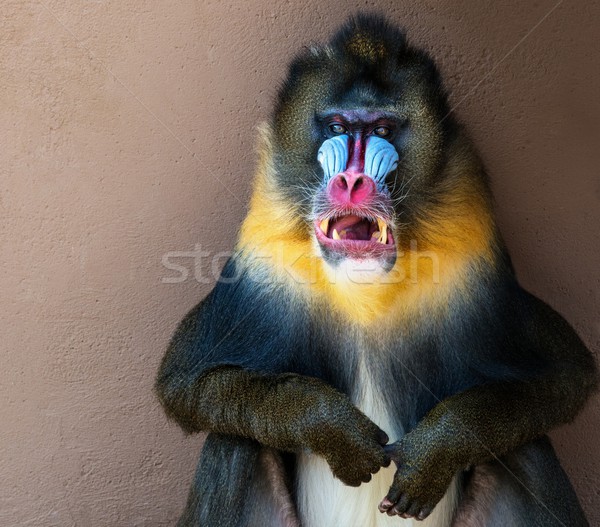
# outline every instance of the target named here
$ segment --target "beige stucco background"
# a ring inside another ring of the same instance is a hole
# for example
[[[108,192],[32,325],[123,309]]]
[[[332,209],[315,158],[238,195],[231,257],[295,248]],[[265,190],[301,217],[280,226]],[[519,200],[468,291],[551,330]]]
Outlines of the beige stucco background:
[[[522,283],[561,312],[596,353],[600,346],[600,99],[600,5],[583,0],[547,1],[413,0],[345,2],[327,0],[302,2],[253,0],[231,4],[214,1],[56,0],[3,0],[0,5],[0,290],[2,294],[0,349],[0,526],[171,526],[181,509],[200,446],[200,437],[187,437],[166,420],[152,393],[154,373],[176,321],[209,290],[210,284],[195,280],[190,258],[177,260],[191,269],[187,281],[168,283],[178,273],[163,267],[162,258],[169,251],[192,251],[197,243],[213,253],[231,249],[249,197],[254,160],[255,125],[268,115],[274,93],[292,53],[311,41],[325,39],[339,22],[356,7],[379,8],[407,27],[412,41],[428,48],[441,64],[457,112],[470,130],[488,166],[497,201],[497,213]],[[600,525],[600,398],[594,399],[574,424],[551,434],[593,525]]]

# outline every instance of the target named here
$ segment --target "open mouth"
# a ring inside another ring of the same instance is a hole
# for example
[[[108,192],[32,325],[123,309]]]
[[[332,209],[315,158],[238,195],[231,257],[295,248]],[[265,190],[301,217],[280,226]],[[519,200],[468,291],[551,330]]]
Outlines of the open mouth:
[[[363,216],[358,214],[347,214],[315,221],[315,227],[316,237],[321,246],[336,253],[341,253],[348,257],[359,258],[378,257],[389,254],[392,250],[395,254],[395,244],[390,226],[383,218]]]

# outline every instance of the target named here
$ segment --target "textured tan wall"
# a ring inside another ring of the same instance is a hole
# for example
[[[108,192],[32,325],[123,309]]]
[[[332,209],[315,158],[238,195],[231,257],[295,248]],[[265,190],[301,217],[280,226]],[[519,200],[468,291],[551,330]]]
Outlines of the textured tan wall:
[[[199,437],[188,438],[166,421],[151,392],[155,370],[176,322],[210,287],[191,278],[181,283],[162,283],[173,274],[161,265],[163,253],[192,250],[197,243],[214,252],[231,250],[250,192],[255,124],[266,116],[290,54],[313,39],[324,39],[345,15],[339,1],[279,2],[256,0],[227,6],[215,1],[144,2],[131,0],[3,0],[0,12],[0,159],[1,269],[0,480],[0,526],[171,526],[183,503],[200,445]],[[470,129],[488,166],[498,203],[498,215],[523,284],[561,311],[596,352],[599,348],[600,164],[600,54],[597,37],[600,8],[583,0],[558,2],[524,2],[391,0],[353,4],[381,8],[407,27],[412,40],[428,48],[440,62],[458,112]],[[560,455],[594,525],[600,525],[600,400],[596,398],[574,425],[553,434]]]

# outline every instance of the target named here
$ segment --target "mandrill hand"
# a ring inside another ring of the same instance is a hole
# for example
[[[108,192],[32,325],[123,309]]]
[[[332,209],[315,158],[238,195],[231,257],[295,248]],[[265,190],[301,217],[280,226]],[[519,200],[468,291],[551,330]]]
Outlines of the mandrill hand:
[[[459,470],[461,465],[451,461],[452,456],[447,454],[442,448],[430,448],[428,438],[421,437],[417,429],[405,436],[399,441],[385,447],[385,451],[395,463],[397,468],[392,485],[387,495],[381,502],[379,506],[380,512],[385,512],[390,516],[398,515],[403,518],[415,518],[422,521],[429,515],[445,493],[449,486],[455,473]]]
[[[324,421],[319,430],[314,430],[310,441],[313,445],[313,451],[323,457],[327,461],[334,476],[347,485],[356,487],[371,480],[373,474],[379,471],[382,466],[388,467],[392,461],[383,448],[388,440],[387,435],[357,409],[353,407],[346,407],[347,413],[338,427],[333,421]]]
[[[330,448],[321,453],[328,463],[334,475],[347,485],[356,487],[371,480],[374,473],[378,472],[382,466],[389,466],[391,461],[381,446],[387,442],[387,436],[382,431],[360,431],[356,429],[350,430],[336,438]]]
[[[384,446],[389,440],[387,434],[352,404],[347,397],[328,387],[321,386],[319,392],[314,392],[304,400],[307,411],[301,414],[302,430],[302,443],[309,447],[313,452],[323,457],[328,463],[335,477],[350,486],[358,486],[371,480],[373,474],[383,466],[389,466],[391,460],[384,450]]]

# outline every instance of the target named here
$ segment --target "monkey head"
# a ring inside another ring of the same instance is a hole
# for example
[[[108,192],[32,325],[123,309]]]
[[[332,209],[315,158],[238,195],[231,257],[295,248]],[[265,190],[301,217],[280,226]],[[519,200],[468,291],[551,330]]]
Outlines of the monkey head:
[[[444,144],[452,122],[445,118],[448,113],[446,97],[433,62],[425,53],[409,46],[403,34],[375,16],[358,16],[341,29],[328,44],[308,49],[293,61],[273,116],[273,161],[278,192],[284,196],[291,209],[303,219],[303,228],[313,239],[316,250],[329,266],[339,266],[342,262],[370,260],[385,272],[392,268],[401,247],[404,227],[417,221],[421,205],[436,184],[436,176],[443,161]]]

